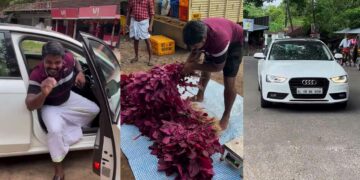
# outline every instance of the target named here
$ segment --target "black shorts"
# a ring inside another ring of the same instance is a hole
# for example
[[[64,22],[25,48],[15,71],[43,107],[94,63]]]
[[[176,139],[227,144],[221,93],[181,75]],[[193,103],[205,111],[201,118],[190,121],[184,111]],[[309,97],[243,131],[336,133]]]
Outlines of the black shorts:
[[[216,64],[220,64],[226,61],[223,70],[223,75],[226,77],[234,77],[237,75],[240,65],[242,61],[242,55],[243,57],[242,49],[242,45],[239,43],[233,43],[231,44],[230,44],[227,52],[223,55],[215,58],[208,55],[205,56],[205,59],[204,64],[214,63]]]

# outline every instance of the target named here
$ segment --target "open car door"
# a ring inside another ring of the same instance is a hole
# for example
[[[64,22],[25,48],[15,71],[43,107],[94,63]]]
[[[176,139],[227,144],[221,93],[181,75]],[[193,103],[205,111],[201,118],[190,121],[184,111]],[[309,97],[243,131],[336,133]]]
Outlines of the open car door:
[[[21,76],[19,68],[19,63],[15,54],[11,37],[10,32],[6,31],[0,31],[0,98],[1,102],[0,109],[0,155],[15,152],[22,152],[26,151],[30,148],[32,131],[31,132],[32,116],[25,104],[25,100],[27,93],[27,86]]]
[[[120,180],[120,101],[120,67],[119,62],[111,49],[101,40],[85,33],[80,33],[83,41],[84,50],[87,55],[87,59],[92,75],[92,85],[95,91],[95,94],[99,101],[100,110],[100,126],[98,131],[94,148],[93,161],[93,171],[100,176],[102,180]]]

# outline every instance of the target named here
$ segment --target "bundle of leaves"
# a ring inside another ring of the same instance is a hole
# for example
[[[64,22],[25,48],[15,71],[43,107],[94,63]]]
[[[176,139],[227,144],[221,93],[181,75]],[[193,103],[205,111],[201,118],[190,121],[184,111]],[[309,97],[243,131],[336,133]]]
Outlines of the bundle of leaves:
[[[158,156],[158,171],[165,171],[168,176],[176,172],[178,175],[176,179],[211,179],[214,173],[212,167],[212,162],[211,155],[217,152],[222,152],[223,150],[219,142],[216,132],[213,128],[214,118],[210,118],[207,113],[192,107],[190,101],[182,99],[178,87],[188,88],[196,85],[187,82],[187,78],[181,72],[183,68],[183,64],[174,63],[160,67],[156,67],[147,72],[139,72],[121,76],[121,123],[132,124],[137,126],[142,134],[147,136],[155,142],[150,148],[152,154]]]

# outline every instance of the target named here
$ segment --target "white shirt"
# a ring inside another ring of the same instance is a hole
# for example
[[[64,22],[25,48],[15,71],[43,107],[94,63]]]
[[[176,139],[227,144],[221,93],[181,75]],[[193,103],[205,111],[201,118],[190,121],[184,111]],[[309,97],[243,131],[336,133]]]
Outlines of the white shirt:
[[[349,48],[351,43],[350,39],[346,39],[346,38],[342,40],[339,46],[340,48],[342,46],[344,48]]]
[[[40,22],[34,27],[41,29],[45,29],[45,27],[44,23]]]

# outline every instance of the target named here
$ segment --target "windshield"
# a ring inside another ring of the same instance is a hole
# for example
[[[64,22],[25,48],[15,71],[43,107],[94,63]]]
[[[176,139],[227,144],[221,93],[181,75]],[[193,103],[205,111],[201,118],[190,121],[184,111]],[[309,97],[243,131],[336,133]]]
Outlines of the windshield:
[[[281,42],[275,42],[271,48],[271,50],[269,56],[269,60],[328,60],[326,61],[332,60],[332,57],[328,49],[324,44],[320,42],[310,41],[287,41]]]
[[[119,63],[112,51],[112,50],[105,46],[101,43],[94,40],[89,39],[90,46],[94,52],[95,56],[95,64],[100,77],[101,82],[105,88],[106,93],[108,100],[109,105],[113,114],[118,114],[120,111],[120,68]],[[116,122],[117,120],[112,117],[113,121]]]

